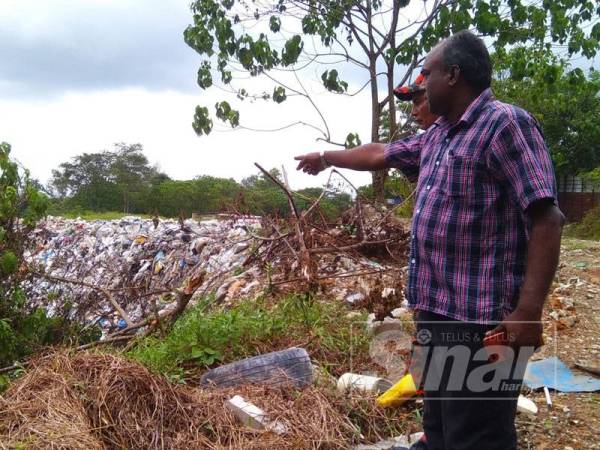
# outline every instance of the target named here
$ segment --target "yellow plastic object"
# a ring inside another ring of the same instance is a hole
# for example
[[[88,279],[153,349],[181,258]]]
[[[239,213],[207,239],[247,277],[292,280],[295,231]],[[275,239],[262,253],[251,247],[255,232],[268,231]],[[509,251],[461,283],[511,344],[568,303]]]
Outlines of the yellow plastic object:
[[[382,394],[376,399],[376,403],[380,406],[385,407],[395,407],[399,406],[411,398],[418,392],[414,382],[412,375],[409,373],[402,378],[388,390]]]

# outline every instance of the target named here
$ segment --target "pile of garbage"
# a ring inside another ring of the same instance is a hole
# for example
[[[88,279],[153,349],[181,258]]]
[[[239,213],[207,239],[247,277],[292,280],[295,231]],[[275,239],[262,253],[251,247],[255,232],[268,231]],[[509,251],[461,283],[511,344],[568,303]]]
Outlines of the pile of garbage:
[[[275,226],[273,220],[259,217],[236,216],[198,222],[193,220],[154,220],[131,217],[110,221],[103,220],[87,221],[50,217],[39,223],[33,234],[33,249],[25,255],[32,274],[23,285],[31,307],[43,307],[51,314],[63,314],[82,321],[100,325],[105,335],[174,308],[178,292],[195,277],[202,273],[200,284],[193,289],[192,303],[212,293],[216,302],[230,302],[245,298],[252,298],[267,291],[293,291],[305,280],[297,258],[298,246],[292,232],[283,230],[285,223]],[[402,302],[401,259],[407,235],[400,227],[395,239],[381,240],[381,233],[391,233],[382,227],[379,235],[370,239],[400,248],[394,259],[377,260],[378,246],[369,244],[355,250],[352,243],[362,239],[348,223],[340,223],[326,230],[325,240],[314,233],[310,235],[312,250],[321,245],[310,257],[314,266],[318,288],[325,295],[359,305],[387,298],[390,311]],[[389,223],[385,217],[379,216],[378,221]]]
[[[181,287],[184,281],[194,272],[202,270],[213,277],[207,277],[206,283],[214,282],[219,276],[239,268],[247,257],[250,244],[248,236],[242,227],[259,225],[257,218],[239,218],[234,221],[211,220],[198,223],[189,219],[183,223],[171,220],[163,220],[156,224],[152,220],[130,217],[112,221],[85,221],[50,217],[38,225],[34,233],[35,249],[26,255],[27,262],[45,275],[31,278],[24,286],[31,306],[44,307],[51,313],[58,313],[67,300],[74,314],[81,314],[86,322],[98,321],[103,328],[124,327],[124,322],[99,288],[110,291],[132,320],[136,321],[149,313],[151,308],[160,310],[166,307],[171,299],[167,294]]]

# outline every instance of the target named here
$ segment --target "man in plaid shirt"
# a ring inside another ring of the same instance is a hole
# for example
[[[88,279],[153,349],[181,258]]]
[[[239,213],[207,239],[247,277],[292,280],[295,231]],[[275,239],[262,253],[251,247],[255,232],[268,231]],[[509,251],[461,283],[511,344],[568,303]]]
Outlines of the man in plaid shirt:
[[[374,170],[397,167],[418,184],[413,220],[407,298],[417,314],[417,337],[423,345],[449,349],[466,348],[474,355],[483,348],[482,338],[499,331],[513,350],[542,346],[541,316],[544,302],[558,264],[563,216],[558,208],[553,166],[539,126],[533,117],[520,108],[497,101],[490,90],[492,67],[484,42],[469,32],[460,32],[440,43],[427,57],[422,70],[430,111],[441,116],[427,131],[386,145],[375,143],[363,145],[351,150],[315,153],[300,156],[298,168],[314,175],[329,165],[358,170]],[[487,384],[487,379],[471,384],[489,362],[469,357],[461,388],[457,389],[452,367],[438,360],[428,362],[427,378],[433,374],[439,385],[425,383],[424,427],[429,449],[516,449],[516,435],[514,420],[522,375],[515,370],[498,385]]]

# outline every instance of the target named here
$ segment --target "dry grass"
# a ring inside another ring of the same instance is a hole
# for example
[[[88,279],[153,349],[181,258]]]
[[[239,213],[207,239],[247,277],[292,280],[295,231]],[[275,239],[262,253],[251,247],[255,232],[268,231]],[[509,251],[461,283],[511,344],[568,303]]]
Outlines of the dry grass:
[[[357,439],[358,431],[348,418],[355,414],[369,414],[364,403],[354,403],[327,387],[309,387],[300,391],[283,387],[249,386],[220,390],[201,390],[187,386],[172,384],[162,377],[153,374],[140,364],[109,354],[83,353],[72,356],[62,352],[38,359],[23,377],[14,383],[0,400],[0,448],[55,449],[234,449],[276,449],[346,448]],[[282,436],[266,431],[256,431],[240,426],[233,415],[223,408],[224,401],[239,393],[266,411],[270,417],[288,425],[289,432]],[[364,432],[379,434],[373,427],[366,426]]]

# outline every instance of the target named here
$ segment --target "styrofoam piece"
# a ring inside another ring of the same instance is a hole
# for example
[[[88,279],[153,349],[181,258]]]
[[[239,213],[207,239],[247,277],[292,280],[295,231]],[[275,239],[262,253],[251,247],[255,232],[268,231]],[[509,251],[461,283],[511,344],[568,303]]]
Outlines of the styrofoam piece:
[[[401,317],[406,314],[410,312],[411,311],[407,308],[403,307],[399,307],[392,310],[391,313],[392,317],[397,318]]]
[[[352,294],[351,294],[346,297],[346,301],[351,304],[360,301],[364,299],[364,295],[361,293],[354,293]]]
[[[522,395],[519,395],[517,405],[517,411],[523,413],[535,415],[538,411],[536,404],[531,400]]]
[[[264,411],[252,403],[247,401],[241,395],[236,395],[228,400],[225,405],[227,409],[233,412],[234,414],[243,425],[259,430],[265,429],[279,434],[283,434],[287,432],[287,428],[284,424],[277,421],[271,422]]]
[[[384,392],[391,388],[392,384],[390,381],[379,377],[350,373],[344,373],[338,380],[337,387],[338,391],[343,392],[353,389],[355,389],[366,392],[377,394]]]

